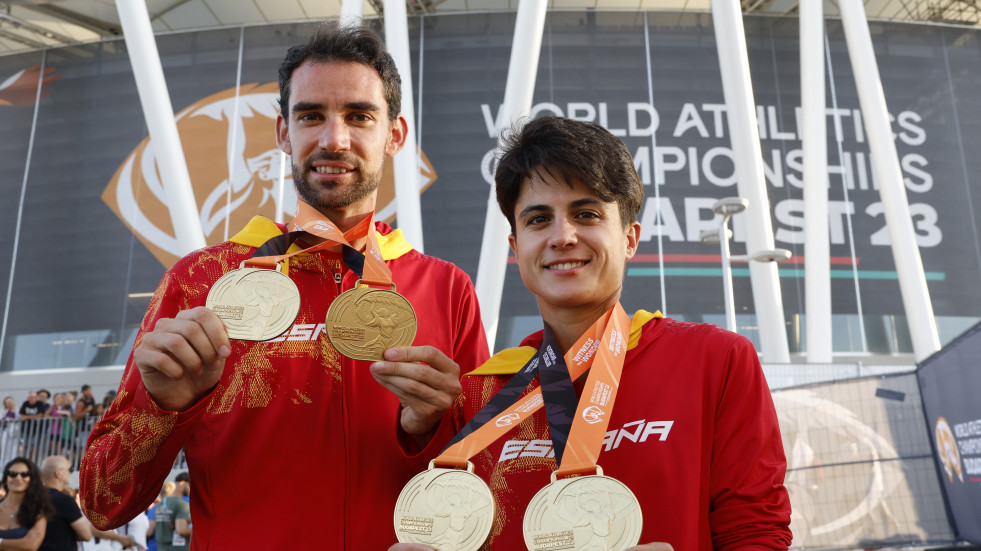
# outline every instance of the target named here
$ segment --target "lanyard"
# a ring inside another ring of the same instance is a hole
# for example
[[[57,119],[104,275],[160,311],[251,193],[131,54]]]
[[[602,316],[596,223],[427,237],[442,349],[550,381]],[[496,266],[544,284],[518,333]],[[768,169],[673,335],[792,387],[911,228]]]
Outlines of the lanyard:
[[[304,201],[298,199],[296,215],[288,226],[288,232],[270,239],[257,249],[251,258],[246,261],[246,265],[260,266],[270,268],[286,259],[301,253],[312,253],[342,244],[342,257],[346,265],[357,274],[364,284],[389,288],[392,284],[391,270],[383,260],[374,227],[374,213],[369,213],[351,229],[343,233],[326,217]],[[290,245],[307,232],[324,239],[322,243],[291,253],[286,252]],[[366,238],[365,255],[354,248],[350,243],[361,238]]]
[[[568,421],[568,406],[563,403],[553,405],[558,417],[549,420],[550,432],[553,425],[569,424],[568,438],[561,452],[556,446],[556,456],[559,463],[559,474],[579,474],[594,471],[614,404],[627,348],[627,331],[630,321],[619,302],[595,322],[563,357],[568,386],[588,370],[588,377],[572,419]],[[523,397],[518,398],[539,370],[548,371],[559,367],[557,347],[553,339],[545,339],[536,354],[474,417],[451,441],[447,447],[433,462],[438,466],[465,467],[467,461],[544,406],[548,415],[547,399],[555,392],[560,395],[566,391],[561,388],[565,383],[562,377],[545,375],[542,385],[556,385],[545,392],[539,387]]]

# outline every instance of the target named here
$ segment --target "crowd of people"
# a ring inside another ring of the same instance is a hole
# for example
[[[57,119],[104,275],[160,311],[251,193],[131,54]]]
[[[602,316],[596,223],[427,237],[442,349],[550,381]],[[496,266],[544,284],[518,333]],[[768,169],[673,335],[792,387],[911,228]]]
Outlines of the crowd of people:
[[[190,545],[191,529],[189,506],[190,482],[187,472],[178,473],[174,481],[165,482],[158,498],[146,512],[139,512],[133,519],[113,530],[99,530],[89,522],[80,509],[78,489],[70,486],[72,467],[68,459],[61,455],[49,455],[39,465],[27,457],[17,457],[5,463],[0,482],[0,551],[187,551]]]
[[[77,468],[91,428],[115,399],[116,390],[108,390],[101,402],[96,400],[90,385],[86,384],[78,390],[51,393],[48,389],[31,390],[18,408],[17,402],[13,396],[4,396],[2,413],[0,413],[0,464],[4,464],[15,457],[24,456],[37,462],[49,455],[64,455],[73,467]]]

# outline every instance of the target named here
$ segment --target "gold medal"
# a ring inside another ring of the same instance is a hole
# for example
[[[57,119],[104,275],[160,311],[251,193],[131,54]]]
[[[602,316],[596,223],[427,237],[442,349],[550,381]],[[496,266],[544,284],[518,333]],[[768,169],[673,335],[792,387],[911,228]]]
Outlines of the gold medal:
[[[394,283],[391,290],[362,287],[359,279],[353,289],[344,292],[334,300],[328,310],[326,318],[326,331],[331,343],[337,351],[349,358],[363,360],[383,360],[382,352],[389,347],[411,345],[416,334],[417,324],[415,313],[410,303],[401,295],[394,290]]]
[[[473,473],[473,464],[468,462],[466,470],[458,469],[434,468],[434,462],[430,462],[429,469],[413,477],[403,489],[396,503],[394,519],[396,534],[399,542],[427,544],[441,551],[475,551],[483,545],[492,527],[495,510],[493,497],[489,488],[483,480]]]
[[[244,261],[239,268],[223,275],[210,289],[206,301],[206,306],[217,314],[225,325],[229,338],[242,340],[263,341],[277,337],[289,328],[295,320],[299,311],[300,299],[298,288],[290,278],[281,272],[278,263],[276,270],[260,268],[246,268]]]
[[[601,467],[597,466],[597,474],[557,480],[554,472],[551,483],[540,490],[529,503],[523,519],[523,532],[526,545],[530,551],[542,551],[564,549],[602,549],[612,551],[624,550],[638,544],[642,528],[642,514],[638,500],[629,488],[614,478],[603,476]]]

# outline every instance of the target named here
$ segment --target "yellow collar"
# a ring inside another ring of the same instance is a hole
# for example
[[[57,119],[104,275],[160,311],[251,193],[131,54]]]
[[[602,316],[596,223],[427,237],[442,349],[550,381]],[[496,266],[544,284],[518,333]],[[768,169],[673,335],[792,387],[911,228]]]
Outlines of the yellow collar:
[[[253,217],[245,227],[229,240],[232,242],[252,247],[259,247],[269,239],[283,233],[281,229],[271,220],[259,215]],[[376,233],[383,260],[392,260],[400,257],[412,250],[412,246],[405,238],[400,229],[396,229],[384,235],[376,231]],[[290,253],[302,250],[295,242],[289,249]],[[288,273],[288,266],[284,266],[284,272]]]
[[[493,356],[480,366],[465,375],[469,376],[510,375],[516,373],[529,361],[536,352],[535,348],[528,346],[522,346],[502,350]],[[643,310],[638,310],[632,318],[628,350],[633,348],[638,344],[644,325],[654,319],[660,319],[664,317],[660,311],[650,312]]]

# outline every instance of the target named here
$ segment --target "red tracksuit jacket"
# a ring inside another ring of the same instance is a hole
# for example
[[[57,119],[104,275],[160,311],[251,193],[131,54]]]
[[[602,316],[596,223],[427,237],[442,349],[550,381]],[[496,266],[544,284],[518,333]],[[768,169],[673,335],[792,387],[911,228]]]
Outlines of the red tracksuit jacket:
[[[640,502],[644,522],[640,543],[668,542],[677,550],[787,549],[791,541],[789,496],[783,485],[786,463],[774,406],[754,348],[747,339],[709,324],[684,323],[641,311],[634,315],[630,342],[618,393],[598,463],[606,474],[628,485]],[[472,459],[476,473],[488,483],[495,498],[497,514],[484,549],[505,550],[525,549],[521,525],[525,509],[537,491],[547,484],[556,467],[545,413],[544,408]],[[451,424],[458,431],[534,353],[542,339],[541,331],[526,338],[523,348],[507,349],[464,377],[464,395],[455,408]],[[443,445],[452,431],[441,427],[437,436]]]
[[[426,465],[425,460],[404,455],[397,440],[399,399],[372,379],[367,362],[341,357],[328,341],[323,326],[328,306],[340,291],[352,288],[357,277],[334,255],[319,253],[290,258],[288,274],[301,291],[301,309],[293,326],[279,339],[257,343],[235,340],[218,387],[188,411],[177,413],[162,411],[147,393],[131,355],[114,403],[92,432],[80,474],[83,507],[88,518],[99,528],[117,527],[148,507],[157,495],[181,447],[185,449],[191,480],[192,550],[293,549],[385,549],[396,541],[391,519],[397,494],[408,480]],[[414,345],[431,344],[451,357],[466,371],[489,357],[473,287],[467,275],[452,264],[414,251],[397,232],[381,222],[376,226],[380,245],[399,291],[414,305],[419,323]],[[283,229],[259,216],[230,241],[192,253],[166,273],[151,303],[136,341],[161,318],[204,304],[209,288],[223,274],[239,266],[262,243]],[[334,273],[342,274],[342,282],[336,284]]]

